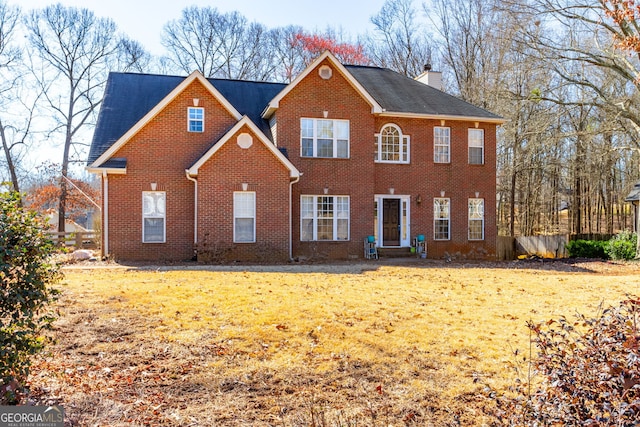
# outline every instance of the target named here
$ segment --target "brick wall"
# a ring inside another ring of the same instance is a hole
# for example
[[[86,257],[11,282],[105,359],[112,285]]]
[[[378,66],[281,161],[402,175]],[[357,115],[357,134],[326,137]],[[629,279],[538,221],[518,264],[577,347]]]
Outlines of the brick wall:
[[[138,260],[189,260],[194,254],[194,184],[186,179],[185,172],[200,156],[236,122],[235,118],[196,80],[124,145],[113,157],[127,159],[127,175],[109,175],[109,252],[115,259]],[[151,190],[151,182],[157,183],[157,191],[166,191],[166,243],[142,243],[142,192]],[[193,105],[193,98],[199,98],[199,106],[205,109],[204,133],[187,133],[187,108]]]
[[[273,262],[284,261],[289,258],[289,196],[290,188],[289,171],[245,125],[223,145],[200,169],[198,175],[198,220],[199,260],[208,262],[225,261],[244,261]],[[243,191],[242,183],[247,183],[247,190],[255,192],[256,202],[256,243],[233,243],[233,191]],[[236,137],[242,133],[249,133],[253,139],[253,143],[247,150],[238,146]]]
[[[287,148],[289,158],[302,174],[301,181],[293,186],[293,243],[293,251],[295,256],[315,257],[346,258],[350,255],[361,256],[363,239],[372,232],[372,219],[370,214],[373,210],[374,172],[372,161],[373,133],[374,119],[371,113],[371,107],[328,60],[318,66],[327,65],[333,68],[333,76],[327,80],[322,79],[316,70],[312,71],[281,100],[277,113],[278,127],[278,146]],[[331,196],[349,195],[351,215],[350,232],[351,240],[346,242],[300,242],[300,195],[323,195],[325,186]],[[350,159],[338,159],[302,158],[300,150],[300,118],[323,118],[326,110],[328,119],[350,119]]]
[[[495,124],[480,123],[479,128],[485,129],[485,164],[468,165],[468,129],[474,127],[476,123],[450,120],[443,124],[451,128],[451,164],[436,164],[433,160],[433,127],[442,125],[439,120],[375,117],[371,113],[371,107],[328,60],[318,66],[326,65],[334,68],[333,77],[326,81],[314,70],[282,99],[277,113],[278,123],[278,145],[287,148],[291,160],[303,175],[299,183],[294,186],[293,211],[293,247],[295,256],[330,258],[363,257],[363,238],[374,233],[374,195],[388,195],[392,187],[396,196],[411,196],[410,217],[411,236],[424,233],[430,258],[440,258],[445,256],[475,258],[494,258],[497,232],[495,221]],[[325,187],[329,189],[328,195],[350,195],[351,213],[350,242],[300,242],[300,195],[322,195]],[[350,159],[300,158],[300,118],[323,118],[326,110],[328,119],[348,119],[350,123]],[[410,164],[386,164],[374,162],[374,136],[388,122],[399,126],[404,134],[411,136]],[[451,201],[451,237],[449,241],[434,241],[433,236],[433,198],[439,197],[442,190]],[[468,198],[475,198],[476,191],[485,203],[485,239],[481,241],[468,241]],[[415,202],[420,194],[421,204]]]

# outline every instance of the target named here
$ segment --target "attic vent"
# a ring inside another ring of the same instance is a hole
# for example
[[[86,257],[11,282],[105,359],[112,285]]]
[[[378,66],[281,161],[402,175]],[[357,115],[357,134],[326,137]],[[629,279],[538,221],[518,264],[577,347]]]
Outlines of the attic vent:
[[[332,69],[328,66],[324,65],[319,68],[319,74],[322,79],[327,80],[331,78],[332,76]]]
[[[247,149],[251,147],[253,143],[253,139],[250,134],[246,133],[241,133],[237,138],[237,143],[239,147],[243,149]]]

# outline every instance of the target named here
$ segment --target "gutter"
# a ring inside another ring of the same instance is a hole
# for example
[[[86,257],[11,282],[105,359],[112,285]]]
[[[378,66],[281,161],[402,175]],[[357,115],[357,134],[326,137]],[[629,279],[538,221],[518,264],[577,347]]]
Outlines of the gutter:
[[[298,183],[302,174],[301,172],[294,180],[290,181],[290,186],[289,209],[289,260],[293,262],[292,241],[293,237],[292,226],[292,191],[293,184]]]
[[[195,251],[198,241],[197,235],[198,229],[198,183],[197,179],[190,177],[189,170],[185,170],[186,178],[194,183],[194,249]]]
[[[109,204],[108,181],[108,174],[106,170],[102,171],[103,183],[103,234],[103,257],[107,257],[109,253]]]

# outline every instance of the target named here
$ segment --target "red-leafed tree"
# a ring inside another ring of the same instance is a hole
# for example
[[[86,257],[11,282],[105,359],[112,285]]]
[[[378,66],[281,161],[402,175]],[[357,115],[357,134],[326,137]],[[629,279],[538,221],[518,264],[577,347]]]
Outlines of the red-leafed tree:
[[[81,219],[87,216],[88,212],[99,209],[101,197],[99,190],[88,183],[79,179],[68,177],[64,177],[59,174],[59,165],[55,164],[45,164],[39,168],[41,174],[44,178],[41,182],[28,191],[26,198],[26,202],[30,208],[44,215],[46,215],[55,211],[61,194],[61,180],[65,180],[67,187],[67,218],[77,222]]]
[[[354,44],[338,41],[330,35],[312,34],[301,32],[294,35],[294,44],[302,49],[305,66],[309,64],[316,58],[327,50],[331,52],[341,63],[353,65],[369,65],[371,62],[364,52],[364,47],[358,43]]]

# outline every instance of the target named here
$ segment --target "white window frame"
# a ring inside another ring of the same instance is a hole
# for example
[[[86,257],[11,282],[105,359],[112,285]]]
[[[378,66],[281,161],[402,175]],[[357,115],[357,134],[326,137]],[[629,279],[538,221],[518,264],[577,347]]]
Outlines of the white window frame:
[[[350,157],[350,121],[348,120],[308,118],[300,118],[300,153],[301,157],[310,158],[344,158],[346,159]],[[327,140],[331,140],[332,144],[332,156],[323,156],[319,155],[319,151],[318,142]],[[331,122],[331,136],[320,137],[320,133],[323,129],[322,125]],[[305,140],[311,140],[312,146],[312,155],[305,154],[304,143]],[[346,143],[346,153],[339,156],[339,149],[342,143]],[[346,136],[343,129],[339,124],[346,125]]]
[[[350,196],[328,195],[301,195],[300,202],[300,241],[350,241]],[[319,229],[319,224],[321,220],[331,220],[331,230],[332,234],[330,239],[323,238],[319,238],[322,234]],[[321,207],[324,203],[326,199],[331,199],[332,211],[327,211],[323,214]],[[304,238],[310,234],[305,229],[305,223],[311,222],[311,234],[310,238]],[[340,230],[346,220],[346,234],[341,239]]]
[[[451,162],[451,127],[434,126],[434,163],[438,163],[447,164]],[[446,153],[442,152],[438,151],[446,151]]]
[[[162,191],[142,191],[142,243],[166,243],[166,192]],[[147,220],[162,220],[162,235],[160,239],[149,239],[146,232],[147,230]]]
[[[379,133],[375,134],[376,139],[375,150],[375,162],[382,163],[397,163],[406,164],[410,163],[410,137],[407,135],[403,135],[401,128],[395,124],[390,123],[384,125]],[[385,139],[387,130],[394,130],[397,134],[397,142],[394,142],[391,146],[397,147],[397,151],[389,151],[388,148],[390,145]],[[388,157],[397,156],[397,159],[390,158]]]
[[[238,191],[233,193],[233,206],[234,210],[233,217],[233,239],[234,243],[256,243],[256,193],[248,191]],[[242,220],[252,219],[252,223],[251,238],[242,238],[238,230],[238,220]]]
[[[191,133],[203,133],[205,128],[204,117],[204,108],[200,107],[188,107],[187,112],[187,131]],[[192,124],[199,124],[201,128],[200,130],[196,130],[192,129]]]
[[[446,241],[450,240],[451,236],[451,204],[449,198],[434,198],[434,240],[439,241]],[[447,229],[446,233],[446,237],[441,236],[439,233],[441,229],[440,223],[446,221]]]
[[[468,131],[468,163],[474,165],[484,165],[484,129],[470,128]],[[481,162],[472,162],[471,153],[472,149],[481,149]]]
[[[468,240],[484,240],[484,199],[480,198],[470,198],[468,201]],[[477,223],[480,222],[481,233],[481,237],[472,236],[472,223]]]

